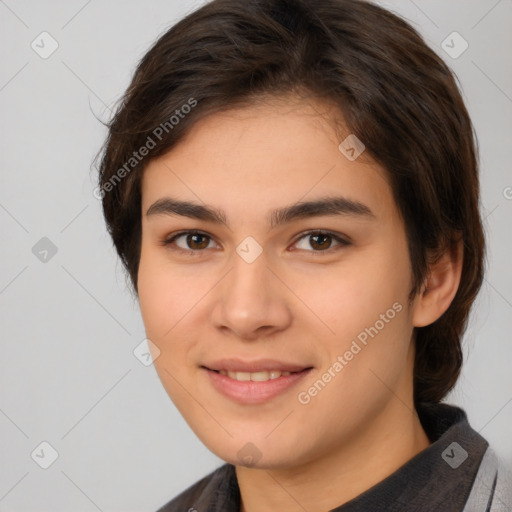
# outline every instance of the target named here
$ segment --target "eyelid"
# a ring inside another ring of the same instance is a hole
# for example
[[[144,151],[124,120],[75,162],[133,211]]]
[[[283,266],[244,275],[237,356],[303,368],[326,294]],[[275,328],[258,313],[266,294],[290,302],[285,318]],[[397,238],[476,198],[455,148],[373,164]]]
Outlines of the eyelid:
[[[301,233],[296,238],[292,244],[294,245],[304,238],[314,235],[327,235],[337,242],[337,245],[324,250],[314,250],[294,249],[317,255],[328,254],[339,249],[341,247],[350,246],[352,242],[349,237],[329,230],[321,229],[312,229]],[[206,232],[196,229],[190,229],[175,233],[165,238],[161,243],[164,246],[170,246],[178,238],[185,235],[194,234],[198,234],[206,237],[218,245],[214,237]],[[190,255],[198,255],[207,249],[196,250],[192,249],[184,249],[175,245],[172,250]]]

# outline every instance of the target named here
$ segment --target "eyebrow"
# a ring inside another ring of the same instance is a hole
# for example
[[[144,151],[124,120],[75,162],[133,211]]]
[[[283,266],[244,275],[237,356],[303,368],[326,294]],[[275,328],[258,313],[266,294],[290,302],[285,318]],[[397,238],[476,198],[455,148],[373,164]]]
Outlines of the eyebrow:
[[[286,224],[298,219],[321,216],[328,216],[343,215],[371,219],[375,218],[375,215],[368,206],[360,202],[343,197],[325,197],[316,200],[298,203],[271,211],[269,217],[270,230],[280,225]],[[146,212],[146,216],[159,215],[181,216],[225,225],[229,228],[225,212],[207,205],[203,205],[189,201],[183,201],[168,197],[164,197],[154,202]]]

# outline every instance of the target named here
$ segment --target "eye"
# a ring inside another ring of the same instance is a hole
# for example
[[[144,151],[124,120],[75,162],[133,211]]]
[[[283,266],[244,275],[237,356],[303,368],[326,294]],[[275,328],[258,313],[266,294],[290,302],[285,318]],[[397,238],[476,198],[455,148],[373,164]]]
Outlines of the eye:
[[[350,245],[350,242],[331,232],[316,230],[307,233],[303,233],[297,241],[293,245],[298,249],[307,251],[311,253],[325,253]],[[181,232],[171,236],[163,241],[161,245],[168,246],[175,246],[171,248],[190,255],[196,255],[205,250],[216,247],[217,245],[210,236],[205,233],[195,230]]]
[[[206,234],[195,230],[193,231],[181,232],[163,241],[163,245],[174,245],[181,251],[190,253],[199,252],[205,249],[212,248],[209,244],[214,243],[212,238]]]
[[[313,231],[302,235],[294,245],[298,247],[299,249],[311,252],[325,252],[341,247],[350,245],[350,243],[334,233],[325,231]],[[334,241],[335,245],[333,246]]]

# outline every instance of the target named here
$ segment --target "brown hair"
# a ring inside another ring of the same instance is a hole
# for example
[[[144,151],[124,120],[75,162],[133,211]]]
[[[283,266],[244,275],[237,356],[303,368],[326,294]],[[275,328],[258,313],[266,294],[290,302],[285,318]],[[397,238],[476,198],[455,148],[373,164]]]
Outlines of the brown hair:
[[[460,238],[464,243],[464,258],[460,286],[448,310],[435,323],[415,330],[416,355],[414,374],[414,401],[438,402],[454,387],[462,364],[461,338],[465,330],[469,311],[483,280],[484,236],[479,211],[479,178],[473,127],[452,73],[409,24],[387,10],[362,0],[214,0],[187,16],[162,35],[142,59],[111,123],[101,156],[99,182],[105,219],[117,251],[136,291],[141,235],[141,175],[150,160],[170,151],[201,117],[230,108],[252,104],[258,98],[301,90],[334,103],[342,114],[345,126],[365,143],[367,153],[388,171],[388,177],[398,209],[404,220],[413,272],[413,295],[419,291],[427,275],[430,255],[450,247]]]

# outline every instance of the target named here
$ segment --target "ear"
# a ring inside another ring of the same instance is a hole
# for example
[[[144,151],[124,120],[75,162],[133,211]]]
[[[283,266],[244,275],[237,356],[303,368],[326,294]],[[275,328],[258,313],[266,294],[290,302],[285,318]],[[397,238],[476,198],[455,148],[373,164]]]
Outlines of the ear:
[[[416,327],[423,327],[431,324],[443,315],[450,305],[456,294],[460,282],[463,258],[463,244],[462,239],[457,242],[452,244],[446,251],[429,266],[429,270],[421,290],[416,296],[413,308],[413,325]]]

